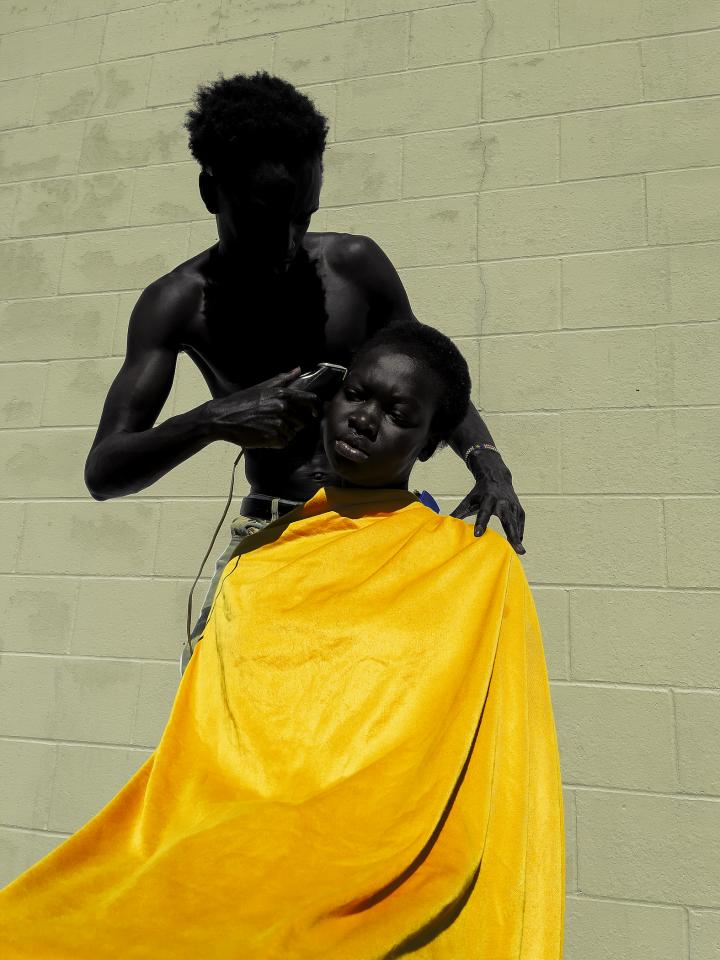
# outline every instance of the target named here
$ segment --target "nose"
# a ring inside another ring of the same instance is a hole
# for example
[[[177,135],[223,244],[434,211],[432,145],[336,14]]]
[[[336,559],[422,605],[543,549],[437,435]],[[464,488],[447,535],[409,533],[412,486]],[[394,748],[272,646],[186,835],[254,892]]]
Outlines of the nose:
[[[378,406],[374,403],[366,403],[356,407],[350,415],[348,419],[349,426],[359,434],[369,437],[372,441],[376,438],[378,426],[376,410]]]

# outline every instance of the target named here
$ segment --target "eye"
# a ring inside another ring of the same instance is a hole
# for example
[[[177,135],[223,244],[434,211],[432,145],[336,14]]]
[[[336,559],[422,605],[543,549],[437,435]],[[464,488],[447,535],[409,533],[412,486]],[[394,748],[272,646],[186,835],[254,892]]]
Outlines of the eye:
[[[360,395],[356,389],[352,387],[345,387],[345,394],[348,399],[359,399]]]
[[[401,414],[391,414],[392,418],[398,425],[403,426],[411,426],[404,418]]]

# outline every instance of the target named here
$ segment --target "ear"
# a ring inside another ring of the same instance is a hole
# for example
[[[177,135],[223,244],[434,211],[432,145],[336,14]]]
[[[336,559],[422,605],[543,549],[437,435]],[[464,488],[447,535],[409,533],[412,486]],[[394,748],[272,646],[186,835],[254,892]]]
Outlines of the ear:
[[[199,189],[201,197],[209,213],[216,214],[218,209],[216,186],[215,178],[207,171],[201,170],[199,177]]]
[[[441,438],[438,435],[432,434],[428,437],[428,440],[419,453],[417,459],[424,462],[431,458],[436,451],[439,442]]]

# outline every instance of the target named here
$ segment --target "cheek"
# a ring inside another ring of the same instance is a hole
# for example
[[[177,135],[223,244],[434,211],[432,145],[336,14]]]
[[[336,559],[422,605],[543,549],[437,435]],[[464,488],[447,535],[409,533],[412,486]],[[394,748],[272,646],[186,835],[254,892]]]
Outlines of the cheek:
[[[343,423],[343,405],[336,396],[325,405],[323,423],[326,430],[334,433],[337,425]]]
[[[328,414],[332,416],[335,420],[345,419],[349,411],[349,404],[344,396],[343,389],[341,388],[334,396],[329,403],[328,410]]]
[[[396,427],[392,434],[388,433],[388,442],[393,448],[397,455],[398,459],[415,458],[425,442],[426,436],[425,432],[406,429],[402,430]]]

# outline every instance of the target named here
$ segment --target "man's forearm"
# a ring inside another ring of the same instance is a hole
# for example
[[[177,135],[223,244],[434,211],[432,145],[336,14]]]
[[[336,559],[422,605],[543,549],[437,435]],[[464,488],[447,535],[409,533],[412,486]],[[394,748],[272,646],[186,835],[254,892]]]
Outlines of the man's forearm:
[[[495,443],[486,425],[474,405],[470,402],[467,409],[466,415],[450,437],[449,444],[454,451],[462,458],[469,447],[474,443]]]
[[[94,500],[104,500],[136,493],[150,486],[176,466],[201,450],[215,439],[205,412],[206,403],[169,419],[159,425],[143,431],[115,433],[100,441],[88,456],[85,468],[85,482]]]

